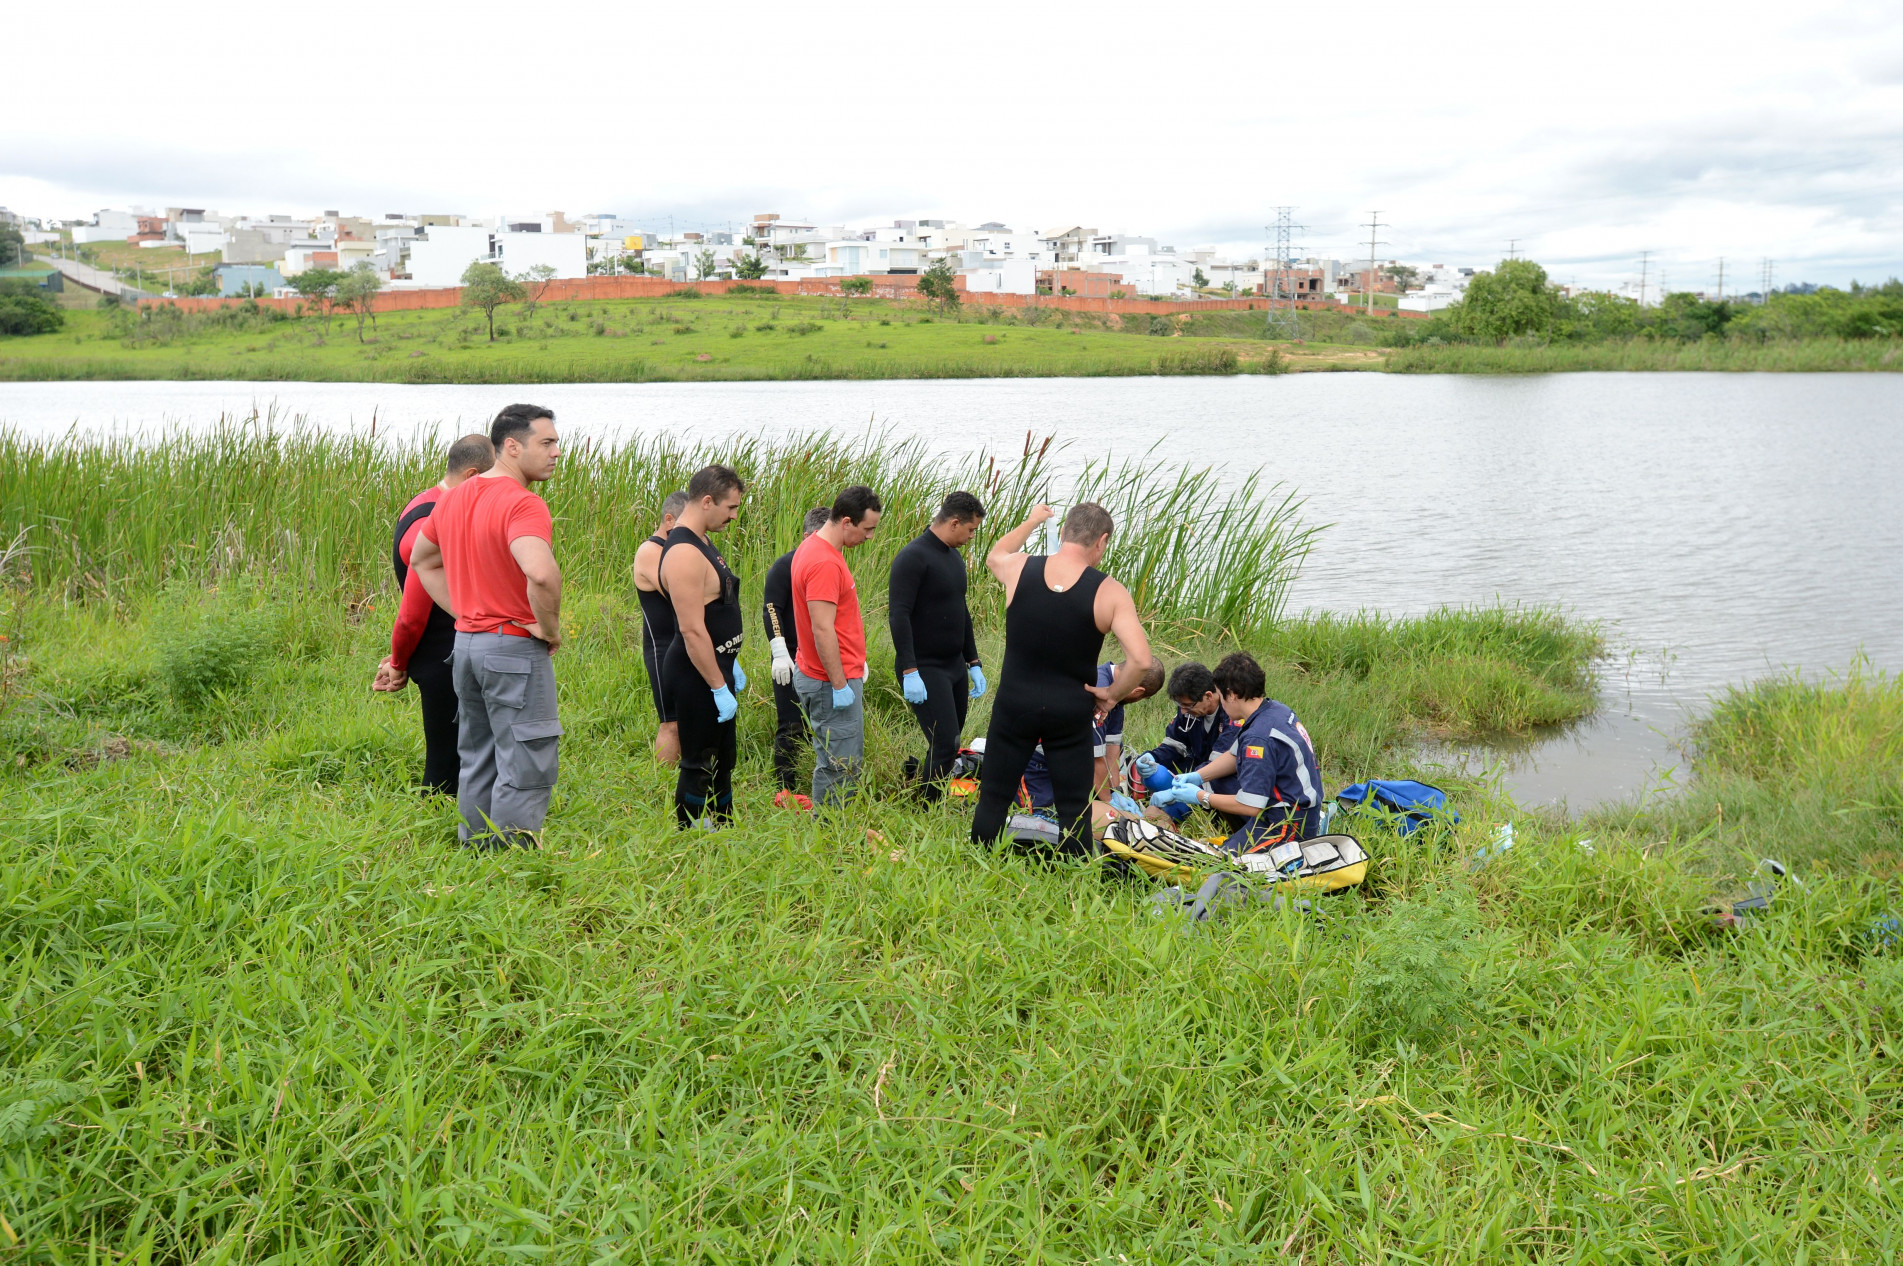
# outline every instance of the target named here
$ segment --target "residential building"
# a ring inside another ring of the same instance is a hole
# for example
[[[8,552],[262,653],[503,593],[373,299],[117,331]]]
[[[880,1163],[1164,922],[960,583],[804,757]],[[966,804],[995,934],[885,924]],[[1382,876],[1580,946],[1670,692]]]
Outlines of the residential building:
[[[138,217],[130,212],[102,209],[96,213],[91,223],[73,226],[72,239],[77,245],[107,241],[126,241],[138,232]]]
[[[1072,226],[1045,232],[1041,235],[1041,248],[1047,252],[1056,265],[1076,264],[1088,248],[1090,241],[1098,235],[1097,229],[1078,226]]]
[[[974,295],[989,293],[1004,293],[1031,295],[1037,293],[1038,268],[1035,261],[1027,259],[1002,259],[993,264],[983,264],[963,271],[967,292]],[[966,257],[978,255],[978,251],[966,251]]]
[[[520,276],[539,264],[553,267],[557,278],[577,278],[587,276],[587,237],[580,232],[543,233],[538,222],[535,231],[514,231],[479,225],[429,226],[422,237],[408,239],[410,283],[420,287],[447,287],[460,285],[462,274],[473,261],[495,262],[512,276]]]

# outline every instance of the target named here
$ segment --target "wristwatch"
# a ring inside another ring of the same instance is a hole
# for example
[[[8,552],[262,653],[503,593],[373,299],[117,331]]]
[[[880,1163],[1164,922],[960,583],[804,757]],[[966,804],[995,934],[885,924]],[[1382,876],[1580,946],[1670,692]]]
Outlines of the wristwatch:
[[[1211,792],[1209,787],[1206,784],[1198,788],[1198,805],[1205,807],[1209,807]]]

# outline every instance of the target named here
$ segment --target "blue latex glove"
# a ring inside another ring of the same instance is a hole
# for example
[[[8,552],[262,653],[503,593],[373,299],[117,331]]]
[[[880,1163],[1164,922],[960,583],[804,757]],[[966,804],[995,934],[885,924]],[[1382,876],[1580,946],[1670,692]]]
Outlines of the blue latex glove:
[[[1171,770],[1159,765],[1152,770],[1143,780],[1145,786],[1153,792],[1167,789],[1174,785],[1174,776]]]
[[[737,701],[733,692],[724,684],[712,690],[717,712],[717,721],[725,722],[733,719],[737,712]]]
[[[856,703],[856,697],[849,682],[845,687],[832,689],[832,704],[836,711],[850,708]]]
[[[902,695],[909,704],[924,704],[928,698],[928,691],[917,670],[909,670],[902,677]]]
[[[1134,763],[1134,768],[1138,776],[1147,783],[1148,779],[1158,770],[1158,765],[1153,755],[1147,751],[1137,757]]]
[[[981,666],[974,664],[969,666],[968,673],[970,683],[969,698],[974,699],[982,697],[987,689],[987,680]]]
[[[1193,806],[1197,803],[1197,788],[1179,784],[1155,793],[1150,798],[1149,802],[1152,806],[1161,807],[1172,803]]]
[[[1173,781],[1174,785],[1179,788],[1197,788],[1204,785],[1204,781],[1200,773],[1194,771],[1175,775]]]
[[[1140,816],[1142,811],[1135,800],[1121,792],[1113,792],[1109,801],[1112,808],[1117,811],[1132,816]]]
[[[748,679],[740,663],[736,660],[732,667],[734,683],[733,689],[736,693],[746,691],[748,684]]]

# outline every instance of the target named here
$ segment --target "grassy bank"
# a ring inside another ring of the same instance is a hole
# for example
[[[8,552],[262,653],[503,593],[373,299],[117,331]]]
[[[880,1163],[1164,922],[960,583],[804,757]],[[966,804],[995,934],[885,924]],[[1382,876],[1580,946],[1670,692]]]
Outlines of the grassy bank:
[[[1898,898],[1833,810],[1876,804],[1856,841],[1895,835],[1898,687],[1877,677],[1821,689],[1780,682],[1726,700],[1701,733],[1701,784],[1680,802],[1568,826],[1525,815],[1475,784],[1451,787],[1464,819],[1401,839],[1374,822],[1355,827],[1377,859],[1368,883],[1308,919],[1259,908],[1193,932],[1149,912],[1150,887],[971,847],[963,809],[922,810],[898,794],[901,761],[918,743],[880,645],[869,700],[869,800],[825,823],[775,815],[768,803],[772,706],[757,683],[741,700],[740,828],[714,836],[676,834],[652,738],[625,559],[648,513],[616,507],[670,486],[687,454],[586,454],[550,487],[571,582],[571,642],[557,659],[567,736],[546,851],[495,857],[455,850],[450,806],[410,790],[421,759],[413,699],[368,692],[390,613],[380,526],[421,471],[413,451],[236,437],[172,456],[115,448],[0,452],[0,531],[38,514],[30,577],[16,554],[0,594],[0,1121],[8,1146],[0,1238],[23,1260],[446,1261],[1185,1262],[1888,1260],[1903,1248],[1898,1192],[1903,973],[1869,928]],[[1594,633],[1541,611],[1462,611],[1409,620],[1217,620],[1213,591],[1156,612],[1169,659],[1247,644],[1315,735],[1329,789],[1370,774],[1406,774],[1408,739],[1559,721],[1590,708]],[[814,447],[811,472],[778,476],[787,505],[756,497],[733,542],[751,582],[814,486],[865,474],[913,506],[948,478],[901,451]],[[1750,934],[1718,934],[1703,913],[1774,841],[1805,877]],[[1239,527],[1283,522],[1275,581],[1303,542],[1276,500],[1233,508]],[[1129,565],[1179,550],[1162,513],[1123,543]],[[1817,788],[1802,841],[1779,834],[1793,779]],[[1508,819],[1520,827],[1515,850],[1475,868],[1473,854]],[[874,599],[895,533],[854,558]],[[1008,464],[996,505],[1036,487],[1030,460]],[[1153,739],[1167,705],[1136,704],[1132,734]],[[996,662],[997,609],[987,598],[980,641]]]
[[[1588,371],[1722,371],[1781,372],[1903,371],[1903,348],[1895,340],[1818,338],[1759,343],[1713,340],[1695,342],[1624,340],[1598,343],[1492,347],[1454,344],[1393,348],[1385,354],[1384,369],[1399,373],[1542,373]]]
[[[937,377],[1095,376],[1280,372],[1285,366],[1265,343],[1187,343],[1130,331],[1093,314],[1043,314],[1037,322],[959,322],[915,305],[883,301],[747,295],[544,304],[529,312],[507,307],[498,314],[498,339],[490,343],[481,314],[456,309],[385,313],[358,339],[354,318],[276,320],[267,312],[182,313],[176,310],[76,313],[59,334],[0,340],[0,380],[123,379],[211,379],[460,383],[723,381]]]

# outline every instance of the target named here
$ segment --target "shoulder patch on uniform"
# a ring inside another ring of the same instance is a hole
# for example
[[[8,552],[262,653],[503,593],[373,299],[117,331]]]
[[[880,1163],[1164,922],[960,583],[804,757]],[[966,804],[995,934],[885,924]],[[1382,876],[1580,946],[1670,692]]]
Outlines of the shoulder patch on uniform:
[[[1250,759],[1262,759],[1265,754],[1265,745],[1255,744],[1245,746],[1245,756]]]

